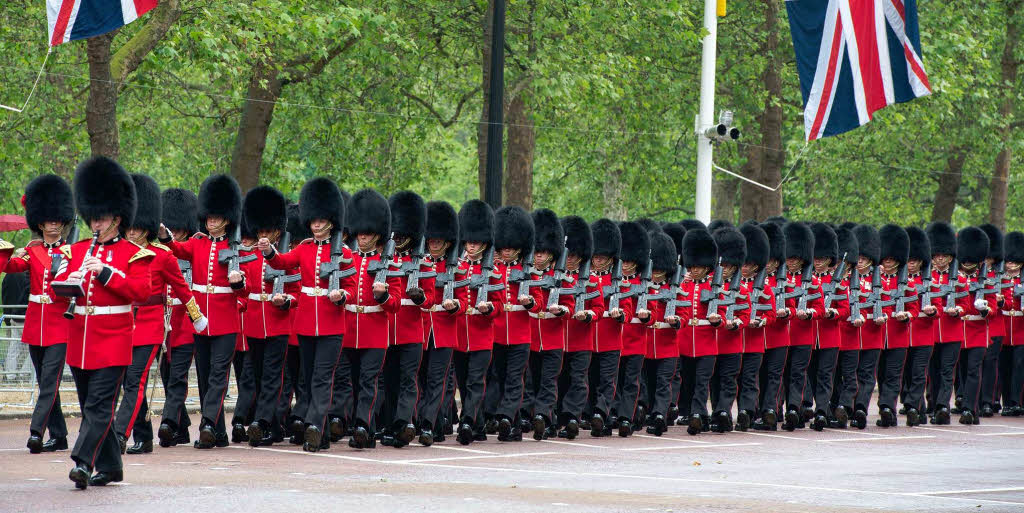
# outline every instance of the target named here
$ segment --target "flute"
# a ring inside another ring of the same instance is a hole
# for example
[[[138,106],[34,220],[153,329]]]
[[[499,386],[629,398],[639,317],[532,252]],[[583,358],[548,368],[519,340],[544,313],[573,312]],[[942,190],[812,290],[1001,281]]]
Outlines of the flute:
[[[73,319],[75,315],[74,311],[77,305],[77,300],[79,296],[84,295],[84,289],[81,288],[81,283],[79,283],[79,293],[71,298],[68,309],[63,314],[64,318],[69,320]],[[86,254],[86,258],[94,253],[98,243],[98,239],[100,235],[100,231],[95,231],[91,242]],[[84,263],[85,259],[83,259],[83,263],[79,270],[81,272],[84,268]]]

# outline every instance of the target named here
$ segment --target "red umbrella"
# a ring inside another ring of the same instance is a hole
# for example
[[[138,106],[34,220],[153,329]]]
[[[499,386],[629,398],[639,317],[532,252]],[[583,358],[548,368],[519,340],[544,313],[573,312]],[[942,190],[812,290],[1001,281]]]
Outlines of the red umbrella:
[[[10,214],[5,215],[0,215],[0,232],[7,232],[20,230],[28,228],[25,217],[20,215]]]

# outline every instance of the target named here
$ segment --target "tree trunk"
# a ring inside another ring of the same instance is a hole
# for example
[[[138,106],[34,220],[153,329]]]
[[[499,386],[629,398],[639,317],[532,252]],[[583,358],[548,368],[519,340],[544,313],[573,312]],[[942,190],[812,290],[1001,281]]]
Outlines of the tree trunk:
[[[739,219],[742,222],[749,220],[761,221],[768,217],[762,213],[761,194],[761,189],[746,182],[739,184],[741,199]],[[760,170],[762,166],[762,152],[761,148],[752,145],[747,147],[747,159],[741,170],[742,174],[754,180],[760,181]]]
[[[951,223],[952,215],[956,207],[958,195],[962,179],[962,171],[966,157],[966,151],[962,146],[954,149],[952,153],[947,160],[947,165],[945,171],[940,177],[938,190],[936,192],[931,220]]]
[[[490,74],[491,46],[494,6],[493,1],[489,0],[486,14],[483,20],[483,37],[481,46],[482,72],[482,97],[480,121],[477,126],[478,172],[479,197],[482,201],[486,195],[486,182],[488,131],[488,111],[490,99]]]
[[[276,102],[282,91],[283,85],[274,66],[267,64],[259,64],[254,71],[247,90],[247,98],[242,110],[231,163],[231,175],[238,181],[243,193],[259,185],[259,176],[268,133]],[[266,87],[260,84],[265,81]]]
[[[92,154],[106,156],[116,160],[119,156],[119,142],[116,112],[118,93],[117,83],[113,82],[110,69],[111,55],[111,43],[116,31],[87,39],[87,51],[90,79],[89,97],[87,102],[86,119]]]
[[[519,93],[512,101],[508,108],[507,147],[507,160],[503,183],[503,204],[520,206],[528,211],[532,210],[532,177],[535,147],[535,134],[532,120],[523,93]]]
[[[736,195],[738,190],[739,180],[729,176],[721,174],[717,174],[713,176],[712,191],[712,219],[718,219],[728,221],[733,224],[735,220],[735,211]]]
[[[621,167],[610,171],[602,182],[602,195],[605,201],[603,209],[603,215],[607,218],[616,221],[623,221],[627,220],[628,213],[623,200],[623,186],[621,179],[624,171]]]
[[[1000,117],[1006,124],[1000,135],[1002,148],[996,159],[990,184],[990,203],[989,222],[1000,228],[1005,230],[1009,172],[1012,155],[1012,151],[1010,143],[1013,130],[1009,125],[1013,120],[1015,99],[1012,93],[1017,90],[1017,75],[1020,62],[1015,57],[1015,51],[1021,37],[1021,16],[1014,14],[1020,12],[1023,2],[1019,0],[1008,4],[1006,38],[1001,63],[1001,78],[1004,89],[1004,98],[999,110]]]
[[[179,0],[161,0],[159,4],[146,16],[147,20],[143,27],[113,55],[110,67],[111,74],[118,83],[118,90],[123,89],[125,82],[130,74],[138,68],[148,54],[159,44],[171,27],[180,17],[182,13]]]

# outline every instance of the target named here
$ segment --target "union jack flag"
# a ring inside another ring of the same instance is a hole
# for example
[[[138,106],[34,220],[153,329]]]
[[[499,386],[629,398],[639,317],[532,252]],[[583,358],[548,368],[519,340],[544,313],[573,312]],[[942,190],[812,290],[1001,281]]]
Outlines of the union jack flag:
[[[905,102],[928,94],[932,91],[922,62],[916,0],[791,0],[786,3],[803,97],[805,134],[808,141],[849,131],[870,121],[874,112],[890,104]]]
[[[159,0],[46,0],[49,35],[49,43],[51,47],[73,40],[88,38],[109,32],[130,23],[156,6]]]

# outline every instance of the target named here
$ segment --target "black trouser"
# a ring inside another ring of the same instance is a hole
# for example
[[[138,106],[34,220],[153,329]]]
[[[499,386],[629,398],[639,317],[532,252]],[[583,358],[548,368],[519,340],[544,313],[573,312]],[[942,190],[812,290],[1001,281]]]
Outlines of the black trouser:
[[[1009,340],[1004,338],[999,357],[998,367],[997,390],[997,396],[994,401],[997,403],[1001,402],[1005,403],[1009,397],[1013,373],[1013,347],[1009,345]]]
[[[563,352],[560,348],[555,350],[535,351],[529,351],[529,377],[530,391],[529,395],[532,400],[528,403],[524,402],[522,408],[534,415],[542,415],[549,426],[557,420],[554,414],[557,398],[557,394],[559,374],[562,368],[563,358]]]
[[[299,347],[286,344],[286,351],[284,359],[283,386],[281,397],[277,404],[275,417],[286,426],[294,419],[301,420],[305,411],[307,401],[301,368],[301,361]],[[294,395],[295,403],[294,409],[291,403]],[[337,401],[336,395],[332,403]]]
[[[930,409],[937,410],[941,407],[949,407],[956,364],[960,353],[961,341],[935,343],[929,365],[929,379],[927,388],[928,398],[930,402]]]
[[[764,354],[757,352],[743,353],[738,381],[739,390],[738,395],[738,410],[745,410],[754,415],[758,409],[759,382],[758,377]]]
[[[452,362],[448,369],[447,376],[445,380],[445,391],[438,417],[446,420],[449,426],[458,422],[458,410],[454,400],[456,393],[458,383],[456,377],[454,361],[455,350],[453,351]]]
[[[760,402],[761,412],[769,410],[777,411],[782,381],[782,377],[789,348],[788,346],[767,349],[764,355],[759,376],[761,397]]]
[[[205,421],[213,423],[216,434],[226,434],[223,404],[228,387],[229,371],[234,357],[236,341],[236,333],[216,336],[195,335],[196,345],[195,357],[198,377],[200,384],[200,393],[202,404],[202,416]]]
[[[587,399],[589,392],[588,373],[592,356],[592,351],[565,352],[562,371],[559,377],[559,389],[564,391],[560,404],[559,410],[561,417],[560,424],[565,424],[570,419],[581,419],[587,404]]]
[[[678,363],[678,356],[669,358],[645,359],[643,363],[644,372],[647,385],[647,403],[650,408],[650,415],[666,414],[671,401],[672,385],[672,378],[677,373]]]
[[[1003,339],[1002,335],[997,337],[992,337],[992,342],[988,346],[984,354],[981,373],[981,382],[979,398],[979,406],[993,405],[997,402],[998,394],[998,381],[1000,357]],[[1001,318],[996,322],[1003,322]]]
[[[339,364],[339,357],[342,352],[342,334],[323,336],[308,336],[298,335],[302,371],[308,378],[305,382],[305,393],[308,398],[308,405],[303,416],[304,422],[308,425],[316,427],[323,432],[326,428],[328,411],[332,405],[332,401],[335,373]],[[381,358],[383,358],[383,349],[381,349]],[[375,372],[379,373],[379,364]],[[374,396],[376,386],[374,382]]]
[[[449,347],[441,348],[434,347],[434,343],[432,339],[424,356],[425,363],[420,366],[420,388],[421,392],[417,406],[418,420],[421,429],[429,430],[440,426],[440,417],[445,416],[441,406],[446,403],[445,396],[446,382],[452,362],[453,348]]]
[[[386,351],[385,363],[383,371],[384,395],[381,407],[379,421],[383,427],[392,427],[397,428],[415,420],[417,402],[419,398],[419,390],[417,384],[417,375],[420,367],[423,354],[423,343],[408,344],[392,345]]]
[[[890,348],[881,352],[878,367],[879,397],[879,408],[888,407],[895,410],[897,404],[907,352],[907,348]]]
[[[462,406],[461,421],[470,425],[477,429],[482,429],[483,415],[483,404],[486,393],[487,385],[486,377],[491,361],[492,352],[487,350],[465,352],[456,350],[453,355],[454,370],[457,377],[458,388]]]
[[[608,419],[614,404],[617,386],[620,351],[597,352],[592,355],[590,367],[592,371],[592,376],[597,376],[591,383],[590,395],[593,399],[593,413],[598,413]]]
[[[673,375],[671,386],[672,387],[671,394],[671,400],[680,410],[681,415],[683,410],[683,405],[679,403],[679,398],[682,394],[684,357],[680,356],[677,360],[677,368]]]
[[[119,443],[112,429],[115,417],[115,410],[126,366],[118,366],[89,370],[71,367],[78,395],[82,418],[78,437],[72,450],[71,457],[76,463],[82,464],[99,472],[115,472],[123,469]]]
[[[504,348],[495,357],[496,377],[502,388],[502,393],[494,415],[499,418],[504,417],[516,422],[523,402],[524,376],[530,355],[530,344],[517,344],[505,346],[495,346]],[[557,390],[555,390],[555,400],[557,400]],[[554,380],[557,386],[557,373]]]
[[[731,412],[733,404],[738,396],[738,386],[737,382],[739,373],[740,373],[743,359],[742,353],[729,353],[731,354],[718,355],[716,363],[716,372],[718,375],[718,387],[717,400],[714,404],[714,411],[720,411]]]
[[[855,409],[867,411],[870,403],[871,396],[875,387],[878,362],[881,351],[880,349],[867,349],[860,351],[857,372],[857,376],[858,390],[855,399]]]
[[[644,355],[631,355],[621,356],[618,375],[618,382],[615,411],[620,419],[632,422],[640,395],[640,380],[642,367],[644,360]]]
[[[905,377],[904,381],[906,385],[903,403],[905,407],[916,409],[923,413],[925,408],[924,401],[924,391],[926,386],[928,365],[933,348],[932,346],[917,346],[909,348],[907,354],[905,368],[905,372],[909,374],[909,378]]]
[[[857,375],[857,369],[859,364],[860,350],[839,350],[835,376],[833,384],[833,391],[831,405],[833,409],[839,406],[843,406],[847,410],[853,411],[855,398],[858,390]]]
[[[834,348],[815,349],[812,358],[813,377],[811,391],[814,403],[815,413],[831,417],[833,412],[830,405],[832,394],[832,389],[834,382],[834,376],[838,360],[839,348]]]
[[[62,438],[67,437],[68,432],[61,406],[59,390],[66,359],[66,344],[61,343],[48,346],[40,346],[28,345],[29,353],[36,375],[38,387],[38,395],[31,419],[30,432],[37,434],[41,437],[48,428],[51,438]]]
[[[165,400],[161,423],[166,423],[179,432],[185,430],[191,423],[185,407],[185,402],[188,392],[188,375],[195,353],[195,344],[187,344],[168,349],[168,365],[166,374],[165,393]]]
[[[1004,407],[1009,407],[1013,406],[1020,407],[1022,399],[1022,393],[1024,393],[1024,345],[1012,346],[1012,375],[1005,378],[1011,382],[1008,395],[1004,400]]]
[[[344,348],[342,351],[340,372],[347,372],[351,377],[355,398],[353,409],[353,426],[363,426],[372,433],[376,431],[376,418],[374,414],[375,402],[380,400],[379,395],[380,380],[386,353],[386,349],[366,349]],[[310,410],[314,409],[312,403],[316,396],[310,395]]]
[[[288,335],[281,335],[264,338],[249,338],[250,348],[247,355],[252,371],[252,376],[258,391],[256,395],[257,400],[251,422],[259,422],[265,427],[272,427],[280,421],[276,413],[283,393],[284,383],[284,366],[288,345]]]
[[[239,424],[246,425],[252,422],[257,404],[262,368],[252,356],[251,350],[243,351],[236,351],[233,357],[232,362],[238,395],[232,417],[231,425]]]
[[[146,398],[148,380],[151,366],[160,348],[160,345],[133,346],[131,365],[127,368],[123,382],[124,395],[117,410],[114,428],[116,433],[127,438],[133,435],[136,442],[153,441],[152,423],[146,418],[149,405]]]
[[[985,354],[986,348],[980,347],[975,348],[966,348],[961,350],[960,364],[964,366],[962,393],[963,397],[963,409],[973,411],[976,415],[978,411],[981,382],[982,364]]]
[[[690,404],[690,415],[708,415],[707,406],[710,389],[710,381],[716,365],[717,355],[709,355],[707,356],[701,356],[693,359],[693,375],[692,393]],[[685,377],[683,388],[687,388]]]
[[[789,410],[799,410],[802,405],[807,383],[807,369],[810,362],[812,351],[812,345],[798,345],[790,347],[789,354],[789,378],[787,400]]]

